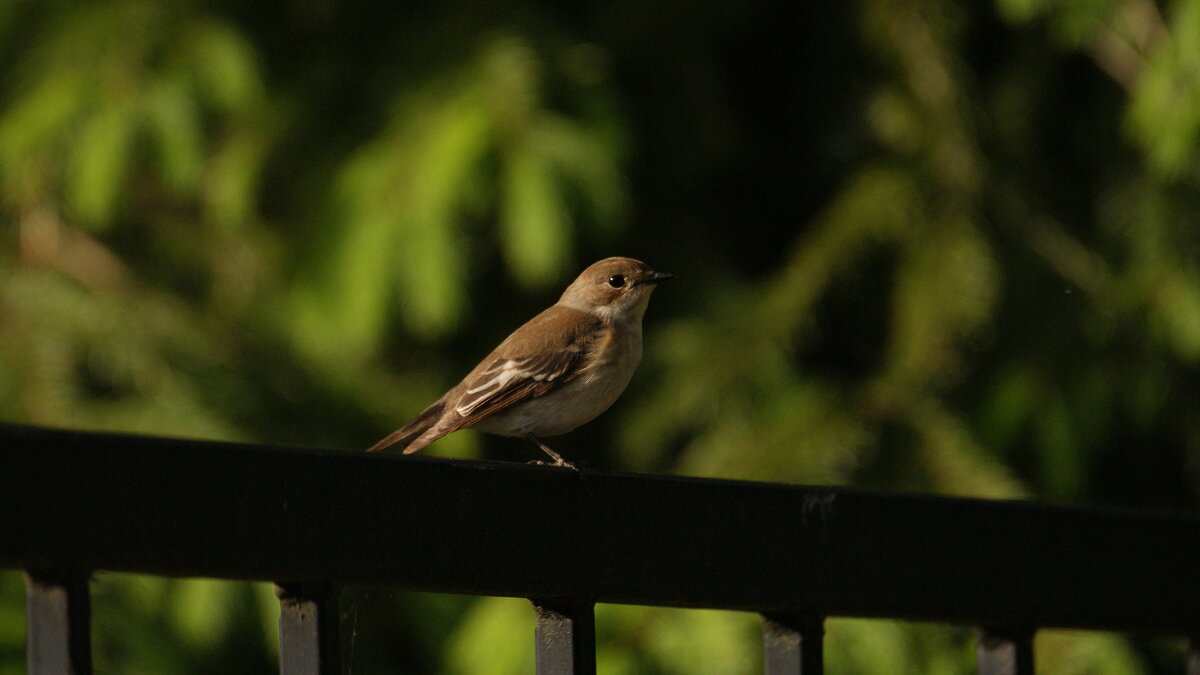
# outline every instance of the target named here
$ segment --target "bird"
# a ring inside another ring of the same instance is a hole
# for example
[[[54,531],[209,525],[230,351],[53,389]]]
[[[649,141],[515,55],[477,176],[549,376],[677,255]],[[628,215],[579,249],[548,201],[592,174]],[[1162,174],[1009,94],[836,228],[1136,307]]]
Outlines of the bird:
[[[589,266],[568,286],[556,303],[518,328],[485,357],[458,383],[408,423],[367,449],[372,453],[399,445],[405,454],[412,454],[447,434],[466,428],[529,440],[553,459],[552,466],[577,468],[540,439],[567,433],[607,411],[627,386],[642,356],[642,320],[654,287],[675,277],[672,273],[656,272],[638,259],[611,256]]]

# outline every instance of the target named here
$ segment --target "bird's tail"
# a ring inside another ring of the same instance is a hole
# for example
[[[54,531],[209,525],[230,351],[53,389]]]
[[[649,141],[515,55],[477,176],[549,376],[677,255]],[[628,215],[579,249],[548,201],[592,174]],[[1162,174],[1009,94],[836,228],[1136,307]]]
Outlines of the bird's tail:
[[[411,422],[403,427],[393,432],[369,448],[366,452],[374,452],[384,450],[395,445],[405,448],[404,453],[408,454],[421,448],[424,444],[408,449],[409,445],[432,427],[440,418],[445,406],[445,402],[439,400],[427,408]]]

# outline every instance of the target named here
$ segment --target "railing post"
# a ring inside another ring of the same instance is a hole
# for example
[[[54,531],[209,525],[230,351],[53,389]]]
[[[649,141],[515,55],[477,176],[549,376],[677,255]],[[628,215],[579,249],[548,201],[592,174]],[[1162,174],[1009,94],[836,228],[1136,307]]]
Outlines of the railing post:
[[[1200,675],[1200,632],[1191,637],[1188,646],[1188,651],[1186,665],[1186,675]]]
[[[978,675],[1034,675],[1032,642],[1034,630],[1028,629],[984,628],[979,638],[977,651],[979,666]]]
[[[823,671],[823,617],[816,615],[763,614],[764,672],[768,675],[820,675]]]
[[[92,672],[90,641],[90,598],[87,571],[59,572],[25,571],[27,623],[27,668],[30,675],[86,675]]]
[[[593,675],[596,671],[594,605],[590,600],[572,599],[533,599],[532,602],[535,614],[536,671],[538,675]]]
[[[330,581],[282,583],[276,585],[276,593],[280,601],[279,645],[280,653],[280,671],[282,675],[341,675],[338,595],[340,590]]]

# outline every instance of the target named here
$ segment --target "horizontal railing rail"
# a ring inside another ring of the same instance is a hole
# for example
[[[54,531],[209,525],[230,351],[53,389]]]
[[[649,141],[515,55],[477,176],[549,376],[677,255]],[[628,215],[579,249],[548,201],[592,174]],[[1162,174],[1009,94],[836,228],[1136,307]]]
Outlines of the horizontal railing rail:
[[[415,590],[531,598],[538,618],[537,650],[540,673],[594,670],[592,603],[602,602],[754,611],[763,614],[767,670],[776,673],[820,671],[821,620],[830,615],[962,623],[981,627],[980,660],[984,672],[1031,672],[1030,640],[1038,628],[1061,627],[1189,636],[1200,634],[1200,517],[1058,507],[1025,502],[878,494],[846,489],[607,473],[507,464],[0,426],[0,566],[28,570],[30,672],[53,672],[51,660],[86,670],[87,574],[94,570],[276,582],[281,600],[281,662],[286,672],[337,672],[337,587],[347,584],[382,585]],[[1188,672],[1200,674],[1200,654],[1193,639]]]

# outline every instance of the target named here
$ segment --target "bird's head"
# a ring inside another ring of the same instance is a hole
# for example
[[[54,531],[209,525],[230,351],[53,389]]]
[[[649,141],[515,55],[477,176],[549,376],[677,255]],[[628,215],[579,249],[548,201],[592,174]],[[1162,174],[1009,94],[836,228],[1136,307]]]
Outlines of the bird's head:
[[[675,278],[672,274],[652,271],[645,263],[635,259],[620,257],[610,257],[595,263],[585,269],[563,294],[558,304],[582,310],[610,321],[640,320],[645,311],[651,292],[657,284]]]

